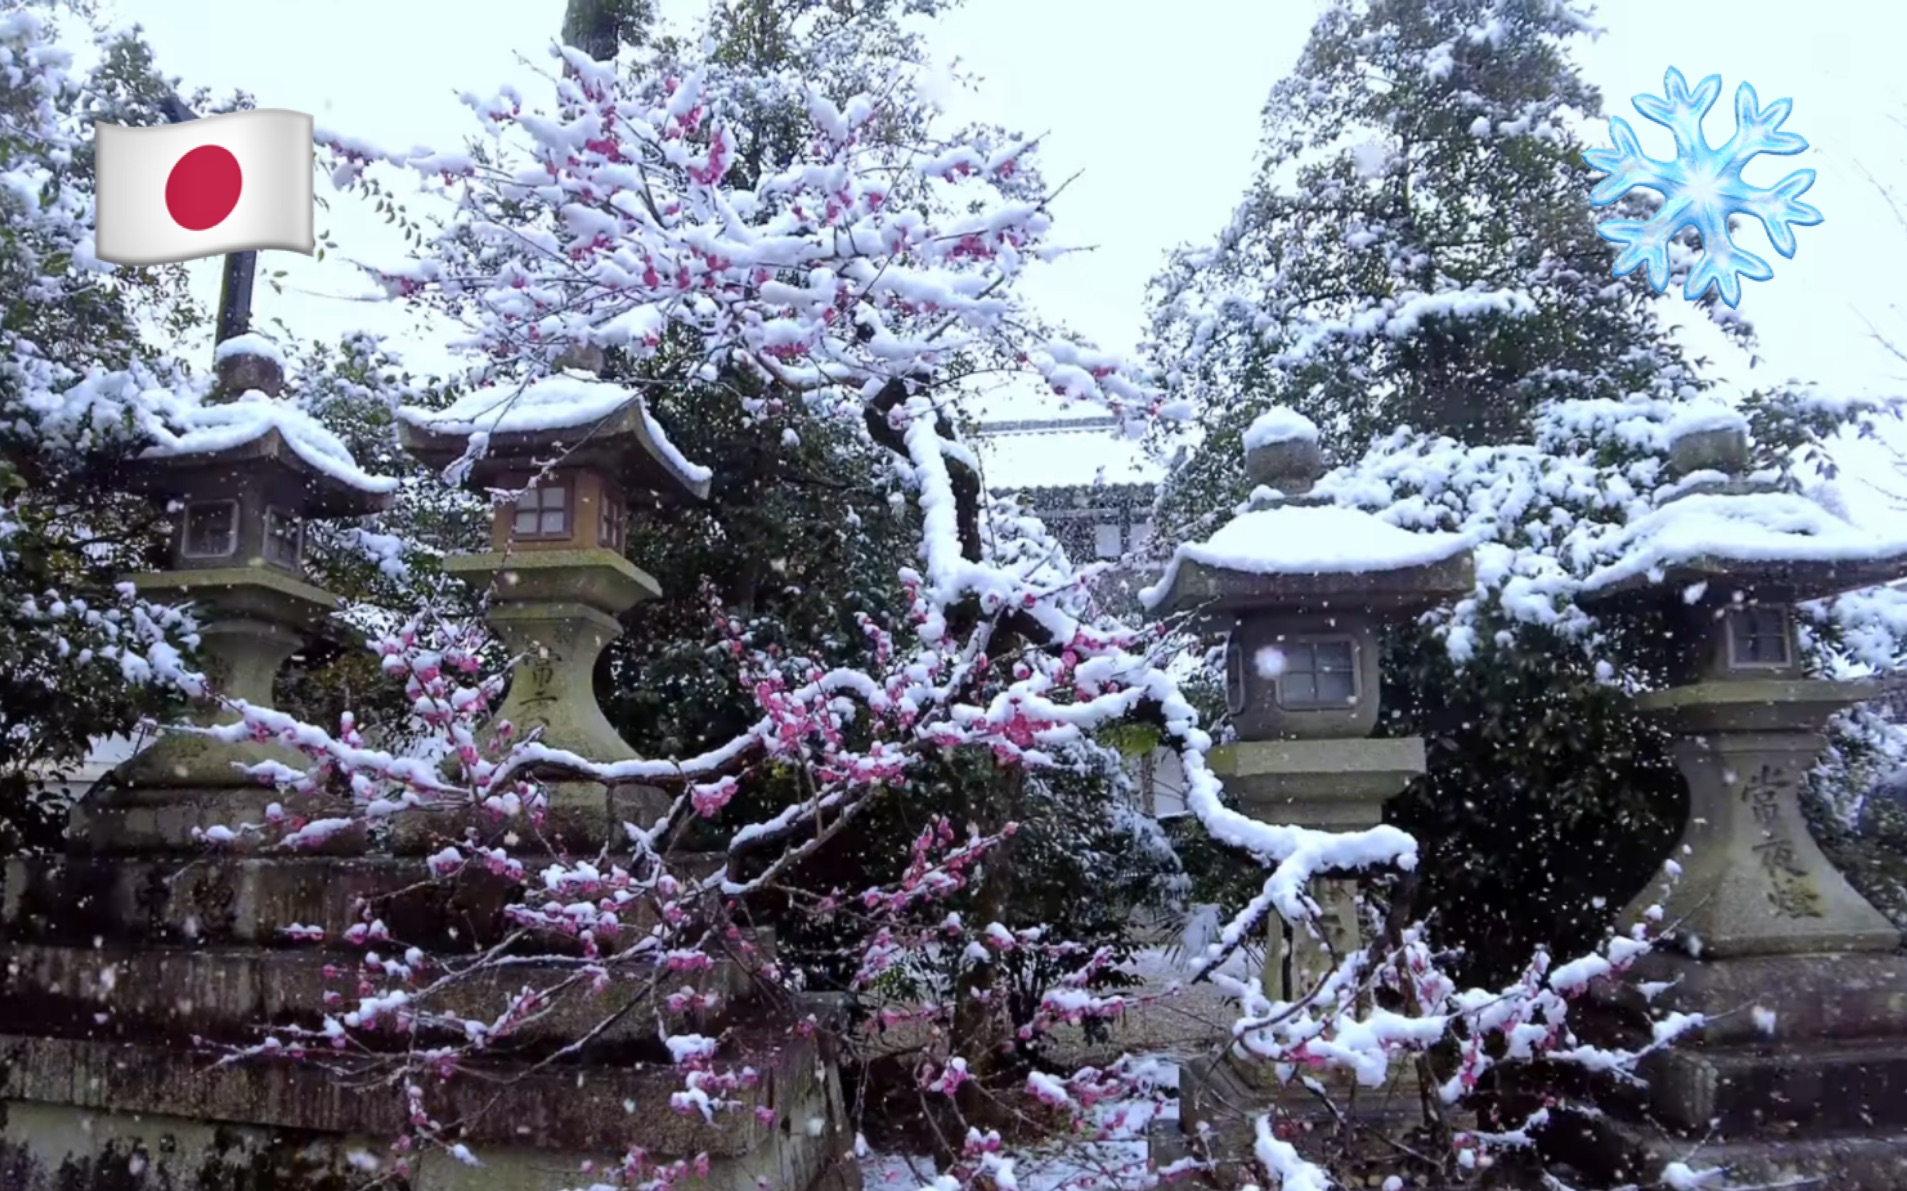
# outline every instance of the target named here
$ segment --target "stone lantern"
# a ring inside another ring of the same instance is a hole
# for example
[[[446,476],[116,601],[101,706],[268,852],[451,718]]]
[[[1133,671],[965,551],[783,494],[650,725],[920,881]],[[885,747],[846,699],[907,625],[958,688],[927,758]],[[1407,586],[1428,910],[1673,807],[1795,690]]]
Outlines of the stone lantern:
[[[1420,737],[1372,737],[1378,721],[1381,635],[1386,627],[1474,589],[1470,541],[1457,534],[1411,532],[1311,493],[1324,468],[1315,426],[1290,410],[1274,409],[1262,415],[1245,435],[1247,474],[1260,485],[1247,509],[1203,542],[1181,545],[1160,581],[1140,596],[1155,613],[1199,611],[1230,631],[1225,653],[1225,690],[1236,741],[1212,750],[1208,761],[1245,812],[1267,821],[1325,830],[1360,830],[1381,824],[1384,804],[1427,769]],[[1329,970],[1333,950],[1340,956],[1360,943],[1353,877],[1326,877],[1313,883],[1326,939],[1315,939],[1301,927],[1274,923],[1264,989],[1272,1000],[1295,1001]],[[1190,1137],[1219,1124],[1241,1101],[1268,1090],[1265,1071],[1228,1061],[1196,1063],[1181,1075],[1180,1128]],[[1252,1139],[1238,1138],[1236,1145],[1248,1153]]]
[[[1163,577],[1141,597],[1158,614],[1199,609],[1229,627],[1224,683],[1236,742],[1213,750],[1209,762],[1246,811],[1269,821],[1322,829],[1354,830],[1379,825],[1384,803],[1426,770],[1423,742],[1417,738],[1372,738],[1377,725],[1381,634],[1386,622],[1412,617],[1475,586],[1469,541],[1459,535],[1417,533],[1397,528],[1364,511],[1336,506],[1310,493],[1324,469],[1315,426],[1281,408],[1261,416],[1247,435],[1246,471],[1260,486],[1249,508],[1203,542],[1181,546]],[[1283,998],[1301,990],[1323,958],[1296,931],[1281,973],[1267,969],[1267,994]],[[1335,946],[1355,945],[1356,925],[1348,890],[1319,890]]]
[[[628,502],[638,493],[670,498],[707,496],[708,473],[679,456],[636,394],[624,386],[565,372],[527,386],[477,390],[443,411],[404,409],[400,430],[404,448],[435,467],[464,470],[464,482],[473,489],[513,494],[494,504],[491,551],[446,559],[446,572],[493,588],[487,620],[520,662],[498,714],[521,735],[537,731],[542,744],[596,764],[627,760],[637,755],[609,723],[594,695],[595,660],[620,631],[617,617],[637,603],[660,595],[655,579],[626,559]],[[574,768],[551,763],[537,774],[549,784],[551,827],[565,837],[598,842],[614,824],[654,809],[650,788],[633,785],[612,788],[577,778]],[[472,451],[472,435],[485,436],[481,454]]]
[[[264,1027],[281,1037],[338,1029],[341,1002],[357,1005],[366,953],[349,940],[374,917],[412,962],[440,970],[477,950],[509,946],[522,927],[507,911],[516,881],[480,870],[447,876],[407,847],[403,815],[386,849],[213,849],[189,838],[182,814],[160,823],[138,782],[111,793],[108,810],[148,816],[110,828],[115,842],[170,824],[172,846],[5,858],[0,908],[0,1186],[12,1191],[162,1187],[182,1191],[365,1187],[363,1152],[404,1133],[412,1110],[368,1084],[352,1088],[333,1066],[253,1053],[251,1061],[216,1061],[216,1047],[255,1048]],[[492,979],[437,980],[414,987],[404,1009],[427,1024],[489,1019],[530,987],[547,994],[511,1030],[514,1046],[463,1057],[460,1079],[418,1081],[428,1109],[483,1158],[481,1169],[420,1146],[401,1185],[423,1189],[557,1189],[610,1154],[699,1168],[699,1187],[822,1191],[860,1184],[836,1062],[820,1037],[792,1028],[807,1007],[761,995],[743,944],[766,951],[773,937],[748,931],[706,969],[662,981],[625,955],[605,988],[577,989],[573,960],[520,953]],[[546,432],[504,422],[478,474],[504,483],[554,457],[567,501],[535,501],[536,526],[505,550],[451,563],[465,574],[505,572],[493,613],[508,639],[534,656],[515,682],[512,712],[533,723],[543,694],[552,743],[600,760],[628,754],[590,715],[589,665],[615,626],[611,613],[655,586],[610,546],[622,523],[610,514],[614,489],[669,484],[700,491],[624,392],[598,407],[542,407]],[[337,443],[259,393],[198,412],[188,432],[137,468],[149,490],[176,505],[175,566],[141,586],[177,592],[201,604],[208,653],[227,662],[227,690],[256,700],[302,619],[331,603],[295,571],[293,551],[272,546],[273,509],[296,519],[377,504]],[[719,1038],[718,1063],[760,1075],[708,1120],[667,1110],[683,1074],[657,1036],[694,1030]],[[365,1028],[352,1041],[371,1073],[397,1069],[399,1052],[427,1036]],[[230,783],[229,757],[172,753],[190,777]],[[413,426],[412,442],[461,455],[468,433]],[[223,786],[203,801],[227,824],[241,791]],[[638,902],[622,908],[627,931],[656,930],[656,916]],[[713,1003],[680,1008],[671,994],[686,985]],[[183,779],[146,758],[153,780]]]
[[[128,577],[139,593],[162,602],[190,603],[195,607],[206,669],[218,696],[270,708],[276,673],[313,627],[338,606],[337,597],[311,583],[304,569],[305,524],[310,520],[363,515],[386,507],[397,481],[361,472],[341,442],[301,410],[282,400],[283,367],[268,342],[243,334],[219,344],[217,400],[191,409],[126,469],[125,486],[162,506],[171,527],[166,569]],[[167,733],[118,768],[101,794],[78,807],[78,837],[92,847],[113,850],[177,845],[194,827],[227,821],[270,793],[240,767],[273,758],[303,768],[305,758],[273,744],[227,744],[189,733]],[[206,701],[194,713],[202,725],[220,721],[219,705]],[[260,791],[250,799],[234,787]]]
[[[1785,1157],[1749,1167],[1783,1179],[1830,1169],[1848,1187],[1907,1185],[1907,1163],[1895,1156],[1873,1183],[1839,1168],[1830,1136],[1814,1166],[1796,1132],[1847,1126],[1858,1132],[1907,1127],[1907,1052],[1887,1040],[1907,1033],[1907,968],[1899,957],[1901,934],[1829,865],[1803,819],[1797,796],[1824,744],[1822,730],[1832,713],[1878,694],[1871,684],[1808,677],[1797,633],[1795,604],[1907,576],[1907,532],[1868,533],[1805,497],[1741,479],[1749,461],[1746,429],[1739,419],[1707,419],[1674,439],[1669,468],[1682,487],[1676,497],[1631,523],[1610,548],[1618,560],[1589,575],[1578,603],[1596,612],[1648,615],[1662,624],[1668,685],[1638,696],[1637,709],[1671,733],[1673,758],[1689,788],[1689,818],[1675,853],[1681,876],[1663,907],[1681,950],[1644,956],[1638,976],[1674,982],[1657,1005],[1716,1016],[1755,1006],[1771,1012],[1711,1017],[1697,1045],[1651,1055],[1651,1096],[1658,1119],[1730,1143],[1775,1139]],[[1661,898],[1653,880],[1623,915],[1632,924]],[[1851,1043],[1864,1036],[1879,1038],[1869,1049]],[[1822,1095],[1838,1084],[1848,1095]]]

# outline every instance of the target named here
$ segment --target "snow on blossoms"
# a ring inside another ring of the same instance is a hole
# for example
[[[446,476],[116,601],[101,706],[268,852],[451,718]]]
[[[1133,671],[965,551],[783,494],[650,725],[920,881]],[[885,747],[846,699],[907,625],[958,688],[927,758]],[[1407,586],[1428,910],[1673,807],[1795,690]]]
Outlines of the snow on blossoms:
[[[776,651],[712,598],[713,665],[730,666],[760,713],[736,738],[689,759],[604,762],[506,738],[480,748],[480,725],[498,684],[437,665],[438,644],[407,629],[384,659],[463,765],[458,776],[254,709],[227,733],[274,738],[313,759],[312,772],[255,771],[296,793],[348,788],[353,817],[375,819],[426,807],[479,808],[511,821],[538,798],[529,775],[552,763],[580,778],[656,785],[673,797],[655,823],[625,824],[634,860],[555,858],[530,869],[498,847],[456,841],[429,854],[432,875],[487,872],[526,886],[503,915],[565,957],[558,979],[478,1012],[433,1009],[428,993],[507,970],[515,990],[526,973],[499,951],[415,961],[368,911],[341,942],[368,950],[344,1009],[297,1043],[330,1049],[376,1030],[446,1038],[420,1061],[454,1074],[457,1060],[534,1026],[555,999],[648,980],[682,1007],[704,994],[682,982],[715,966],[724,947],[771,983],[783,970],[748,951],[732,912],[752,894],[771,889],[843,824],[883,797],[907,798],[926,758],[961,749],[1017,776],[1108,761],[1096,730],[1149,709],[1181,752],[1191,802],[1213,834],[1253,853],[1272,872],[1224,944],[1236,948],[1273,909],[1308,915],[1303,889],[1315,871],[1360,859],[1354,836],[1265,826],[1224,805],[1204,755],[1211,742],[1167,668],[1160,636],[1110,622],[1036,520],[1001,516],[967,489],[975,459],[951,431],[956,363],[1016,370],[1058,395],[1108,408],[1129,428],[1172,414],[1145,376],[1088,345],[1036,336],[1017,286],[1031,264],[1060,255],[1031,145],[986,133],[936,138],[905,85],[846,95],[796,73],[751,74],[712,55],[676,60],[651,53],[626,75],[566,51],[555,111],[538,115],[513,94],[470,102],[484,128],[499,136],[502,165],[453,154],[392,154],[326,133],[337,184],[352,188],[370,166],[407,168],[452,192],[455,211],[409,264],[380,272],[392,296],[467,326],[470,449],[525,427],[578,429],[646,404],[643,385],[717,383],[772,395],[791,420],[841,418],[892,452],[891,470],[917,507],[921,537],[913,563],[896,576],[905,612],[889,625],[863,617],[864,659],[831,667]],[[1124,1002],[1089,992],[1086,978],[1107,962],[985,920],[968,929],[929,903],[972,882],[1015,825],[958,835],[944,820],[917,841],[913,867],[888,887],[845,891],[871,924],[851,966],[866,983],[931,949],[974,973],[1012,951],[1049,947],[1073,967],[1040,1000],[1040,1026],[1113,1017]],[[1238,1034],[1256,1059],[1371,1071],[1450,1032],[1481,1038],[1495,1027],[1457,1003],[1421,948],[1420,1024],[1369,1017],[1350,985],[1398,959],[1364,952],[1347,957],[1341,996],[1306,1007],[1248,1005],[1257,1026]],[[680,1021],[656,1023],[683,1088],[672,1107],[707,1118],[736,1108],[747,1073],[715,1037]],[[986,1079],[991,1051],[954,1008],[978,998],[958,995],[896,1012],[942,1027],[923,1090],[952,1098]],[[805,144],[780,160],[752,161],[740,130],[770,107],[805,119]],[[698,818],[727,828],[710,871],[677,871],[668,847],[675,828]],[[770,768],[799,775],[762,821],[736,825],[739,784]],[[1083,1073],[1023,1083],[1023,1093],[1051,1105],[1089,1105],[1116,1093]],[[412,1118],[416,1144],[453,1144],[419,1104]],[[1402,860],[1412,846],[1396,832],[1383,855]],[[1557,991],[1533,975],[1525,1002]]]
[[[1269,837],[1218,802],[1194,712],[1136,633],[1097,626],[1077,597],[1082,579],[1051,574],[1052,551],[1019,551],[997,522],[963,526],[953,474],[974,464],[970,451],[943,431],[947,396],[936,385],[955,355],[998,359],[1071,399],[1097,402],[1137,430],[1147,417],[1172,417],[1155,387],[1114,357],[1075,342],[1026,340],[1018,284],[1030,264],[1058,256],[1031,145],[982,133],[965,140],[937,138],[891,116],[928,110],[904,85],[876,98],[827,94],[814,80],[749,75],[715,60],[652,58],[626,76],[568,50],[554,114],[532,114],[515,93],[470,103],[520,160],[494,169],[451,154],[391,154],[327,133],[338,183],[348,187],[372,164],[399,165],[441,182],[458,196],[457,213],[411,264],[382,274],[392,294],[459,317],[471,329],[472,381],[496,395],[498,426],[509,420],[510,390],[532,399],[543,377],[596,351],[662,361],[666,345],[692,345],[689,381],[734,373],[787,395],[803,394],[815,416],[848,413],[893,449],[922,515],[921,567],[900,577],[913,598],[914,644],[873,673],[795,672],[768,658],[751,679],[767,714],[727,761],[758,749],[817,761],[832,787],[740,837],[743,842],[777,838],[819,806],[853,801],[844,791],[903,774],[920,748],[988,747],[1005,762],[1040,767],[1093,747],[1090,732],[1145,705],[1159,706],[1226,838],[1255,838],[1270,862],[1293,861],[1280,886],[1294,889],[1332,848],[1311,832]],[[793,159],[753,168],[738,156],[736,127],[766,103],[806,114],[808,143]],[[862,702],[885,733],[870,747],[849,748],[841,733],[841,697]],[[589,758],[561,758],[607,780],[653,779],[654,762],[588,767]],[[991,625],[1013,616],[1028,642],[1004,665]]]
[[[1161,411],[1159,393],[1119,360],[1082,343],[1023,336],[1025,305],[1014,288],[1030,264],[1060,256],[1030,144],[991,134],[964,139],[897,133],[894,106],[925,107],[904,80],[882,96],[825,94],[819,81],[749,74],[712,59],[651,57],[629,76],[568,50],[555,113],[532,114],[513,92],[489,101],[466,97],[484,124],[518,154],[513,165],[483,169],[461,154],[391,154],[334,134],[319,135],[335,159],[334,180],[350,188],[372,162],[405,166],[442,183],[458,197],[458,212],[412,263],[380,274],[389,291],[459,315],[471,329],[483,380],[532,380],[576,344],[651,358],[679,333],[692,337],[704,380],[728,368],[794,392],[832,394],[854,403],[899,378],[935,378],[959,355],[981,352],[1029,372],[1056,394],[1102,405],[1134,420]],[[766,105],[806,113],[806,151],[786,163],[757,165],[742,159],[739,128]]]

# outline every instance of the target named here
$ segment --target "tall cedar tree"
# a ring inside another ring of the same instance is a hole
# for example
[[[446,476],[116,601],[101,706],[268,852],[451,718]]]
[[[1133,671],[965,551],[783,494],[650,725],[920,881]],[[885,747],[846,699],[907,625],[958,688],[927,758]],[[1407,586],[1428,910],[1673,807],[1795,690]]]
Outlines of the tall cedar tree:
[[[1569,41],[1589,29],[1587,10],[1564,0],[1364,0],[1338,3],[1320,18],[1292,74],[1275,86],[1264,110],[1264,142],[1257,177],[1214,246],[1179,251],[1153,286],[1154,350],[1177,392],[1200,403],[1202,432],[1160,498],[1165,542],[1199,538],[1250,490],[1240,467],[1242,431],[1266,405],[1288,405],[1315,420],[1336,459],[1347,463],[1401,425],[1482,448],[1532,440],[1538,411],[1558,401],[1689,398],[1708,386],[1660,319],[1660,302],[1638,274],[1616,281],[1595,224],[1613,214],[1588,205],[1594,181],[1577,130],[1600,115],[1600,99],[1568,58]],[[1625,713],[1621,695],[1596,679],[1595,665],[1540,626],[1517,624],[1484,608],[1470,666],[1453,668],[1445,643],[1427,631],[1398,633],[1386,659],[1384,731],[1427,736],[1432,770],[1390,809],[1424,844],[1425,865],[1414,897],[1480,964],[1472,978],[1506,977],[1536,943],[1583,947],[1646,878],[1679,822],[1682,789],[1654,731]],[[1743,343],[1750,328],[1712,302],[1703,309]],[[1624,200],[1627,217],[1645,217],[1651,197]]]

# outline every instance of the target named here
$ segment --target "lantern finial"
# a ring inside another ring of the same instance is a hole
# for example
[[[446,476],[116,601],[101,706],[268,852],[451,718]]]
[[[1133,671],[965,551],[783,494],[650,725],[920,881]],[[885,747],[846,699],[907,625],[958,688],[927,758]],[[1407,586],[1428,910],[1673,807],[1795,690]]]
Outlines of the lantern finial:
[[[1271,488],[1285,496],[1293,497],[1307,495],[1325,471],[1317,426],[1307,418],[1288,407],[1273,405],[1257,416],[1244,433],[1246,475],[1256,484]]]

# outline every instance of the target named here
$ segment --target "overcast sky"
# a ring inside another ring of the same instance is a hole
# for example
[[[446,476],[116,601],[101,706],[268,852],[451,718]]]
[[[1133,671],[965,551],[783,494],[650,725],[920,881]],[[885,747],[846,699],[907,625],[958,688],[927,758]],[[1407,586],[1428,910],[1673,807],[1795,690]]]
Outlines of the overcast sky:
[[[1049,178],[1082,172],[1055,208],[1064,240],[1097,247],[1052,267],[1028,288],[1042,308],[1112,348],[1129,348],[1142,328],[1144,285],[1175,243],[1207,240],[1225,220],[1251,174],[1261,108],[1271,85],[1291,68],[1321,4],[1319,0],[973,0],[933,33],[934,53],[960,59],[983,80],[977,93],[956,95],[953,110],[1040,135]],[[1762,333],[1761,364],[1725,356],[1719,341],[1696,337],[1726,375],[1747,386],[1795,375],[1846,390],[1895,392],[1907,383],[1907,369],[1874,343],[1869,321],[1907,341],[1907,309],[1893,309],[1907,265],[1907,236],[1866,174],[1907,189],[1907,96],[1896,61],[1907,36],[1907,10],[1866,0],[1817,0],[1802,10],[1764,0],[1611,0],[1598,14],[1607,35],[1576,50],[1608,113],[1628,116],[1651,152],[1666,155],[1667,133],[1635,117],[1629,97],[1659,90],[1665,68],[1724,76],[1723,98],[1709,122],[1711,141],[1726,138],[1735,86],[1750,81],[1764,100],[1794,99],[1788,126],[1813,146],[1798,158],[1764,159],[1747,177],[1763,185],[1800,166],[1820,173],[1807,199],[1826,214],[1823,225],[1798,230],[1798,256],[1781,261],[1753,228],[1745,242],[1775,264],[1773,281],[1746,284],[1742,308]],[[456,147],[475,126],[455,96],[516,81],[529,97],[565,10],[559,0],[107,0],[114,18],[143,24],[162,69],[192,86],[250,90],[260,106],[306,110],[325,126],[391,147]],[[402,334],[388,307],[352,300],[365,286],[343,263],[269,252],[262,257],[258,315],[282,317],[300,337],[327,337],[364,327]],[[373,258],[394,251],[397,238],[356,199],[335,195],[319,219],[348,253]],[[1882,455],[1872,450],[1847,454],[1849,468],[1882,477]],[[195,265],[207,296],[216,294],[216,263]],[[275,296],[261,278],[278,268],[293,292]],[[666,0],[665,12],[693,16],[698,0]]]

